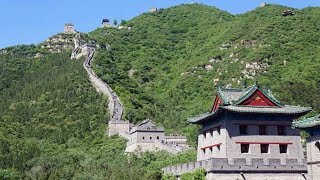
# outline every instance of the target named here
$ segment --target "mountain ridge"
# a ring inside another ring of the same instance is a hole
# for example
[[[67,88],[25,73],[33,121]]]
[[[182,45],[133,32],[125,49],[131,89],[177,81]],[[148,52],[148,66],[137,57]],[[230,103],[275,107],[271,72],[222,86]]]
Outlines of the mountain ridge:
[[[125,107],[125,118],[134,123],[149,118],[165,126],[167,133],[180,133],[188,136],[189,143],[195,147],[198,127],[187,123],[186,119],[209,111],[213,103],[215,89],[218,85],[240,87],[246,80],[248,84],[258,81],[264,86],[270,87],[277,98],[286,104],[312,106],[315,113],[320,112],[320,89],[318,68],[320,69],[319,28],[320,8],[298,10],[290,8],[295,12],[294,16],[282,17],[281,12],[289,8],[271,5],[240,15],[233,15],[204,5],[184,5],[152,13],[146,13],[123,24],[132,29],[98,28],[85,36],[99,47],[92,63],[95,73],[112,87],[119,96]],[[82,67],[83,60],[69,60],[71,50],[61,49],[61,53],[52,54],[38,45],[8,47],[0,56],[0,96],[2,100],[0,104],[0,177],[11,177],[11,179],[61,178],[92,179],[162,179],[162,167],[174,164],[192,161],[196,158],[195,152],[191,151],[174,156],[164,152],[150,153],[128,156],[124,155],[125,141],[118,137],[106,137],[104,133],[108,118],[105,105],[106,99],[97,93],[88,81],[85,71]],[[38,52],[43,53],[43,57],[33,58]],[[202,9],[195,13],[193,9]]]

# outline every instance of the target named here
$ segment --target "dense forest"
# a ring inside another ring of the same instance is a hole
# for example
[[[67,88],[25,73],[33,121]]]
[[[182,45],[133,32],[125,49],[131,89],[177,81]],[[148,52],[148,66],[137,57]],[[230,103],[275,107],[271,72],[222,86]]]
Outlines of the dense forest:
[[[193,4],[161,9],[155,13],[145,13],[120,25],[133,27],[131,29],[99,28],[89,33],[86,37],[100,46],[92,64],[95,72],[117,92],[125,106],[125,118],[135,123],[150,117],[156,122],[165,126],[167,133],[180,133],[188,136],[189,142],[192,146],[196,146],[197,126],[188,124],[185,119],[210,111],[217,85],[238,87],[258,81],[261,85],[271,88],[278,99],[287,104],[313,107],[313,114],[320,112],[320,24],[320,8],[293,9],[295,16],[281,16],[283,10],[291,8],[271,4],[240,15],[234,15],[209,6]],[[47,52],[38,45],[22,45],[4,49],[5,53],[0,54],[0,179],[172,179],[162,175],[161,168],[171,164],[194,161],[197,155],[194,150],[175,155],[164,152],[144,153],[133,155],[124,155],[125,140],[117,136],[109,137],[105,135],[109,114],[107,110],[107,98],[102,96],[92,87],[82,66],[83,59],[69,60],[71,50],[54,54]],[[203,171],[184,175],[182,179],[203,179]],[[34,54],[41,52],[45,56],[34,59]]]
[[[177,132],[186,134],[194,145],[197,127],[188,125],[186,119],[209,111],[212,106],[217,85],[236,87],[241,87],[246,81],[248,86],[257,81],[263,86],[272,90],[276,97],[285,104],[308,106],[313,107],[315,113],[320,112],[320,29],[319,20],[320,8],[306,8],[300,10],[277,5],[268,5],[240,15],[233,15],[210,6],[190,4],[160,10],[156,13],[145,13],[123,24],[133,28],[129,31],[112,28],[101,28],[89,33],[89,37],[95,40],[102,48],[97,55],[94,62],[94,67],[97,74],[114,88],[121,98],[126,108],[125,117],[132,122],[137,122],[149,117],[162,124],[166,127],[168,133]],[[287,9],[291,9],[295,12],[294,16],[282,17],[282,12]],[[108,45],[112,48],[106,49]]]

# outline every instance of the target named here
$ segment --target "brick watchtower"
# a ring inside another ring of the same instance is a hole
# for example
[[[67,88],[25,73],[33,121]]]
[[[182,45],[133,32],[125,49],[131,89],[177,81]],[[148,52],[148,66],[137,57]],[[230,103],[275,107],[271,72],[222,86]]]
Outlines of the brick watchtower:
[[[108,19],[103,19],[102,22],[102,28],[106,27],[110,27],[110,20]]]
[[[274,98],[270,90],[262,90],[257,83],[251,87],[244,89],[223,89],[219,87],[215,99],[211,112],[194,119],[190,119],[189,122],[202,125],[198,139],[198,152],[197,156],[198,161],[213,158],[279,158],[283,160],[287,158],[294,158],[302,161],[304,158],[300,138],[299,131],[291,128],[292,121],[297,118],[311,111],[311,108],[288,106],[282,104]]]
[[[291,128],[293,120],[298,118],[310,112],[312,108],[295,106],[284,105],[273,96],[270,90],[262,89],[257,83],[250,87],[243,89],[218,88],[217,93],[211,111],[196,118],[188,119],[190,123],[202,125],[198,137],[197,162],[173,167],[164,168],[165,173],[172,174],[179,176],[183,173],[190,171],[197,168],[204,168],[207,173],[207,179],[245,179],[249,180],[288,179],[305,179],[305,174],[307,171],[300,138],[299,131]]]
[[[309,136],[307,139],[307,160],[308,172],[309,180],[316,180],[320,178],[320,114],[317,116],[303,120],[294,122],[293,125],[296,128],[303,130],[307,132]]]
[[[73,34],[71,33],[76,33],[75,28],[74,30],[74,25],[71,23],[66,23],[64,26],[64,33]]]

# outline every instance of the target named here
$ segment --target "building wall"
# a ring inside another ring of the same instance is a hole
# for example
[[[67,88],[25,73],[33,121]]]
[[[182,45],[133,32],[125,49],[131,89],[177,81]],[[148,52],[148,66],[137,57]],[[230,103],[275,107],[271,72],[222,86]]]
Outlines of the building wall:
[[[130,124],[128,123],[123,122],[121,123],[111,122],[113,123],[109,123],[109,128],[108,132],[109,136],[114,135],[116,135],[122,133],[127,133],[129,132]]]
[[[320,178],[320,150],[315,146],[316,142],[320,142],[320,135],[316,135],[318,136],[312,136],[308,138],[307,139],[307,156],[308,168],[308,172],[309,180],[316,180]]]
[[[108,27],[110,27],[110,23],[108,22],[103,22],[102,25],[103,28]]]
[[[269,173],[243,173],[242,175],[239,173],[231,173],[227,174],[221,173],[208,173],[206,176],[206,180],[244,180],[242,179],[249,180],[306,180],[304,176],[304,175],[297,173],[294,174],[286,173],[273,174]]]
[[[245,121],[234,120],[226,122],[226,127],[229,133],[227,136],[227,156],[231,158],[274,158],[287,159],[296,158],[302,160],[304,159],[303,152],[300,135],[298,130],[291,128],[291,121],[255,121]],[[238,142],[250,142],[249,147],[249,153],[241,153],[241,143]],[[247,124],[248,135],[240,135],[239,128],[239,124]],[[262,143],[269,143],[269,153],[261,153],[260,144]],[[259,125],[266,126],[267,131],[267,135],[259,135]],[[278,126],[285,126],[286,135],[278,135]],[[280,144],[287,144],[287,153],[280,153]]]
[[[215,158],[226,158],[227,147],[226,144],[227,131],[224,127],[224,126],[225,125],[220,122],[216,122],[202,128],[199,133],[198,138],[197,159],[197,161],[201,161],[206,159]],[[215,145],[214,147],[210,148],[202,149],[209,146],[212,146]],[[220,150],[219,151],[218,146],[220,146]],[[220,129],[220,134],[219,131],[219,127]]]
[[[198,135],[198,147],[197,160],[199,161],[212,158],[247,158],[248,161],[251,158],[279,158],[283,160],[290,158],[297,158],[301,162],[304,158],[299,131],[291,128],[291,119],[287,119],[253,120],[238,119],[234,117],[229,116],[228,119],[222,117],[220,122],[211,122],[203,126]],[[241,153],[241,142],[245,142],[249,143],[249,153]],[[248,135],[240,135],[239,128],[240,123],[241,124],[247,125]],[[261,153],[260,144],[264,143],[270,143],[268,153]],[[267,129],[267,135],[259,135],[259,125],[264,125]],[[288,143],[287,148],[287,153],[280,153],[280,147],[278,145]],[[285,126],[286,135],[278,135],[278,126]],[[217,131],[217,128],[220,124],[220,135]],[[204,147],[209,147],[215,145],[214,147],[203,150]],[[220,150],[217,148],[220,143]]]
[[[242,158],[231,159],[227,158],[213,158],[203,161],[191,162],[163,168],[164,174],[169,174],[178,177],[185,173],[192,172],[197,169],[205,169],[207,173],[207,179],[218,179],[216,180],[225,179],[229,179],[236,180],[237,178],[242,179],[251,179],[255,180],[255,178],[260,179],[260,178],[281,180],[289,177],[293,179],[298,179],[306,177],[307,169],[305,160],[301,165],[297,159],[286,159],[282,165],[281,159],[276,159],[272,158],[268,159],[257,158],[253,158],[248,161],[246,159]]]
[[[65,25],[64,28],[64,32],[67,33],[75,33],[74,26]]]
[[[163,139],[164,141],[164,132],[141,132],[137,131],[132,134],[136,134],[137,139],[136,140],[137,143],[153,143],[156,141],[154,140],[159,140],[161,142]]]

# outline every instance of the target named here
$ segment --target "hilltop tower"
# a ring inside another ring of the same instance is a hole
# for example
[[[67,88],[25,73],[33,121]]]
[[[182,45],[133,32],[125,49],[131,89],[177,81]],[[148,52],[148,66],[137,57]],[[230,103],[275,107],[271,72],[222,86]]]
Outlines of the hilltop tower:
[[[293,127],[303,130],[307,132],[309,136],[306,140],[307,142],[307,160],[308,172],[309,180],[315,180],[319,179],[320,175],[320,124],[320,114],[317,116],[299,121],[297,121],[293,123]]]
[[[158,9],[153,7],[154,8],[150,8],[149,11],[150,13],[154,13],[158,11]]]
[[[264,7],[268,4],[266,2],[262,2],[262,4],[261,2],[259,6],[262,7]]]
[[[76,33],[75,28],[74,30],[74,25],[71,23],[66,23],[64,26],[64,33],[73,34],[71,33]]]
[[[284,105],[274,97],[270,90],[261,88],[257,83],[252,86],[244,89],[224,88],[218,87],[214,102],[210,112],[188,120],[191,124],[197,124],[202,126],[198,135],[197,162],[164,168],[165,173],[179,176],[184,173],[200,168],[205,168],[207,174],[205,179],[245,179],[249,180],[294,179],[306,179],[305,175],[307,171],[300,138],[299,131],[291,128],[293,120],[298,118],[310,112],[312,108],[306,107]]]
[[[108,19],[103,19],[102,22],[102,28],[109,27],[110,27],[110,20]]]

